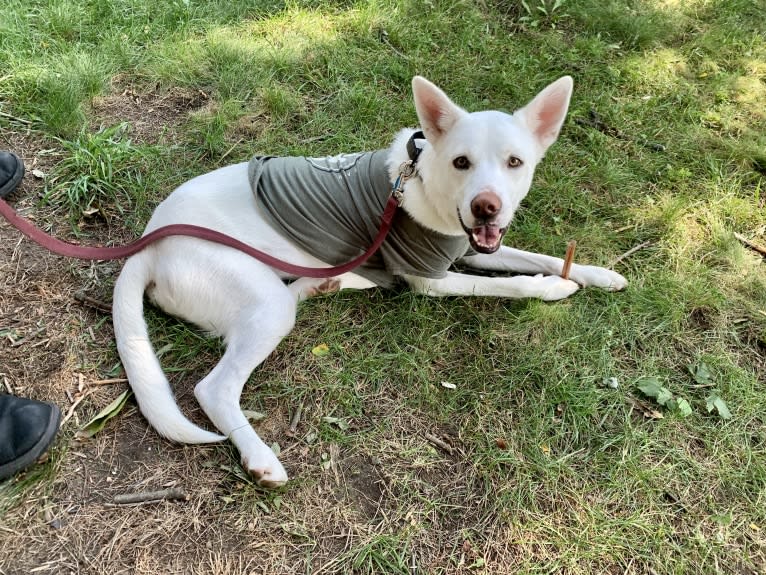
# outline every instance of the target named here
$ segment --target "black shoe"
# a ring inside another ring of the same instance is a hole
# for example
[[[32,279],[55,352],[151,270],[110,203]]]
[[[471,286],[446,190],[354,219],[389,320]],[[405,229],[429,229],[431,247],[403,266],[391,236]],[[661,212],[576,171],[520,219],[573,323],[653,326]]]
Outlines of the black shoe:
[[[0,395],[0,480],[8,478],[33,463],[44,454],[52,443],[58,430],[61,414],[59,408],[54,404],[8,395]]]
[[[0,151],[0,198],[4,198],[14,191],[21,181],[25,172],[23,161],[13,153],[4,151]]]

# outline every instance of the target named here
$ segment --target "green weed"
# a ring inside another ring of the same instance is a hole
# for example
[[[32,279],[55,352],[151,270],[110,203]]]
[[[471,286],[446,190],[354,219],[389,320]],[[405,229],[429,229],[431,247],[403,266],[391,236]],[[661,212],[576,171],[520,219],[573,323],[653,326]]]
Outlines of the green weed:
[[[143,164],[157,152],[145,147],[135,146],[127,136],[127,124],[119,124],[91,133],[83,131],[73,140],[58,139],[65,155],[49,176],[44,198],[46,202],[63,205],[73,225],[83,216],[109,208],[115,209],[122,215],[129,208],[140,208],[146,200],[146,183],[142,171]]]

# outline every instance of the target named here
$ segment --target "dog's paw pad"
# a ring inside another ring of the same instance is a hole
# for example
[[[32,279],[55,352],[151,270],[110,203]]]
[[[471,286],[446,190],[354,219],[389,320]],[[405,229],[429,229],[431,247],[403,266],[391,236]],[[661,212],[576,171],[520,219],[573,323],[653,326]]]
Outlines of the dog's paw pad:
[[[287,474],[283,467],[277,461],[276,465],[260,465],[250,466],[243,459],[242,465],[253,478],[260,487],[269,488],[277,488],[283,486],[288,480]]]
[[[324,281],[315,287],[309,295],[312,296],[322,294],[327,294],[336,292],[340,290],[341,282],[338,278],[329,278]]]

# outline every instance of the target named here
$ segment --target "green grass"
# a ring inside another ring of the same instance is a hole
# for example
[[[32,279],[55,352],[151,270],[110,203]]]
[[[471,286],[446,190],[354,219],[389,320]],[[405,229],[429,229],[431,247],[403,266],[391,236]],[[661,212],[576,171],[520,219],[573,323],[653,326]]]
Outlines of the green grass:
[[[569,238],[579,239],[578,260],[603,265],[645,241],[649,245],[616,265],[632,284],[618,295],[587,289],[562,302],[420,298],[405,291],[338,294],[303,304],[296,329],[254,375],[243,397],[244,407],[288,414],[304,401],[306,433],[314,433],[293,484],[277,497],[247,488],[226,505],[227,515],[262,514],[277,524],[299,524],[308,499],[323,483],[322,457],[333,445],[349,456],[375,459],[385,471],[382,516],[362,517],[341,497],[321,516],[286,532],[283,553],[305,570],[325,564],[327,572],[407,573],[414,561],[426,573],[648,573],[748,572],[766,569],[764,494],[766,490],[766,273],[763,260],[736,241],[735,231],[766,245],[765,169],[766,161],[766,15],[756,0],[674,2],[657,0],[541,2],[399,2],[392,0],[257,2],[11,1],[0,27],[0,127],[18,131],[20,118],[36,133],[61,144],[49,184],[49,201],[76,220],[94,204],[125,215],[127,225],[139,229],[153,206],[186,178],[257,153],[317,155],[385,147],[398,127],[416,124],[408,80],[416,73],[427,75],[467,109],[516,109],[560,74],[575,76],[575,93],[563,134],[543,163],[506,242],[525,249],[561,255]],[[178,119],[179,141],[173,147],[132,141],[117,127],[98,132],[90,122],[92,98],[128,87],[147,98],[179,89],[204,91],[210,101]],[[220,354],[220,345],[160,314],[151,314],[153,337],[174,382],[189,388]],[[693,407],[689,417],[655,404],[637,391],[636,382],[650,376]],[[332,538],[336,512],[360,529],[343,547]],[[734,415],[729,421],[707,412],[706,399],[715,389]],[[421,438],[434,430],[459,447],[449,458]],[[702,361],[711,368],[712,383],[700,387],[687,368]],[[619,134],[587,125],[592,110]],[[322,420],[329,415],[351,423],[345,430]],[[332,351],[319,359],[310,352],[320,342]],[[603,384],[616,377],[616,390]]]
[[[127,224],[126,211],[139,210],[145,206],[147,183],[144,174],[150,159],[157,157],[159,151],[147,146],[134,146],[126,134],[127,125],[122,123],[91,133],[84,130],[71,140],[58,138],[64,157],[47,177],[44,200],[49,203],[61,205],[74,224],[81,219],[82,215],[114,208]]]

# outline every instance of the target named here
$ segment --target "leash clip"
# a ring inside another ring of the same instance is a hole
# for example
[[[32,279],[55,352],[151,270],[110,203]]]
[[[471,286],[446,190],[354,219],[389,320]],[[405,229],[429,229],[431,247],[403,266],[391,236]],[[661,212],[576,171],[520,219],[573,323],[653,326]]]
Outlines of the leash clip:
[[[400,204],[403,199],[403,190],[404,184],[415,172],[415,164],[411,159],[401,164],[399,170],[399,174],[392,188],[392,195]]]
[[[403,180],[409,179],[415,172],[415,164],[413,160],[409,160],[402,163],[399,170],[400,176]]]

